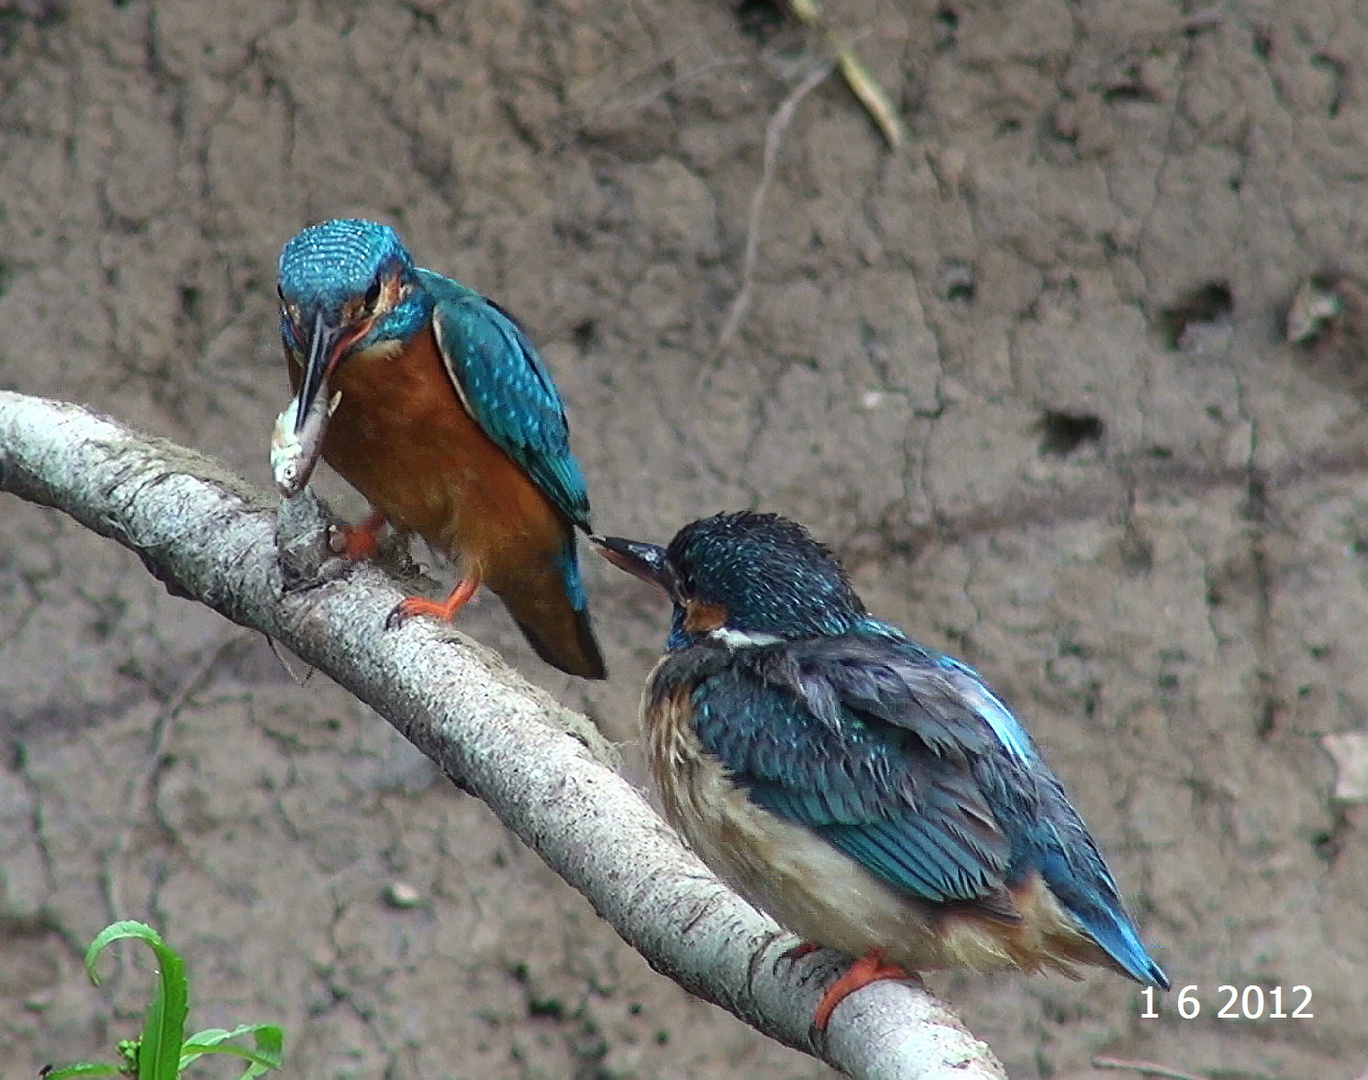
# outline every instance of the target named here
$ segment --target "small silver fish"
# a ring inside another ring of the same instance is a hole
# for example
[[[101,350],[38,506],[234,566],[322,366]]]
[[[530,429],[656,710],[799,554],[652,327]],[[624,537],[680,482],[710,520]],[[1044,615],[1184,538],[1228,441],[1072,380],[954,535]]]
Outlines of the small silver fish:
[[[299,402],[295,397],[277,419],[272,432],[270,458],[275,485],[283,497],[290,498],[297,494],[306,486],[321,453],[323,436],[328,422],[341,399],[341,393],[337,392],[328,400],[321,393],[316,397],[300,431],[295,432]]]

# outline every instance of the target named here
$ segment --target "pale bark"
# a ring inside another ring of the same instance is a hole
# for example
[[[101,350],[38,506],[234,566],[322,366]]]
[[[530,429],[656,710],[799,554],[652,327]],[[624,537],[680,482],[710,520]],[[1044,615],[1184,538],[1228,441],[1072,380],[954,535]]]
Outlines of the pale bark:
[[[372,566],[341,566],[324,551],[325,514],[308,494],[281,505],[193,451],[131,432],[78,406],[0,391],[0,489],[61,511],[132,550],[173,593],[200,601],[232,620],[270,636],[370,704],[457,783],[480,797],[659,971],[782,1043],[810,1053],[854,1077],[980,1080],[1005,1076],[994,1056],[935,997],[909,984],[884,982],[868,987],[835,1012],[825,1039],[811,1040],[808,1024],[819,997],[844,962],[827,951],[791,963],[780,956],[794,942],[720,883],[681,844],[635,789],[612,770],[606,746],[585,718],[565,709],[507,668],[496,656],[460,635],[420,618],[393,632],[378,630],[399,595],[390,579]],[[312,587],[285,589],[282,582],[316,578],[320,569],[343,576]]]

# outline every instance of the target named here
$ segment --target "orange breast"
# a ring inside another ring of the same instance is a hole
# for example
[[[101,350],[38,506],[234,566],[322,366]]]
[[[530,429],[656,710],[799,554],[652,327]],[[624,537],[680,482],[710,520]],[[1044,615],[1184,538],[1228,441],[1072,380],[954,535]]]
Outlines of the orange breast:
[[[497,593],[513,586],[528,565],[556,558],[572,528],[525,472],[486,435],[466,410],[449,379],[431,329],[425,329],[405,350],[389,356],[380,351],[349,357],[334,373],[328,390],[343,395],[324,437],[323,459],[358,489],[394,527],[419,535],[486,581]],[[298,380],[298,370],[291,364],[292,383]]]

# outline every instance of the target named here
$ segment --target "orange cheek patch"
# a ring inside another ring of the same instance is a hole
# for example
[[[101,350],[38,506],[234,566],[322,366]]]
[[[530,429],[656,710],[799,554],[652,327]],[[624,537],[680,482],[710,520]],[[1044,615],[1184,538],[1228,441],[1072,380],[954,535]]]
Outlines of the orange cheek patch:
[[[685,628],[689,633],[707,634],[722,627],[725,623],[727,614],[726,608],[719,604],[711,604],[696,600],[688,600],[685,605]]]
[[[351,346],[362,338],[368,333],[375,322],[375,318],[367,318],[356,324],[343,336],[337,342],[334,352],[334,357],[341,357]]]

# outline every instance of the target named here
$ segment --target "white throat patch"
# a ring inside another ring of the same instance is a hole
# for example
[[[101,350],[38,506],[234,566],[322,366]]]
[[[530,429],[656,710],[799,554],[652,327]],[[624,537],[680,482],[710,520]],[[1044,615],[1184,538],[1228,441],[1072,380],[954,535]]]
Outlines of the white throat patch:
[[[383,360],[393,358],[403,351],[403,342],[396,340],[385,340],[377,343],[352,355],[352,359],[371,360]]]
[[[708,637],[732,649],[773,645],[781,643],[784,639],[776,635],[760,632],[752,632],[733,629],[723,626],[710,631]]]

